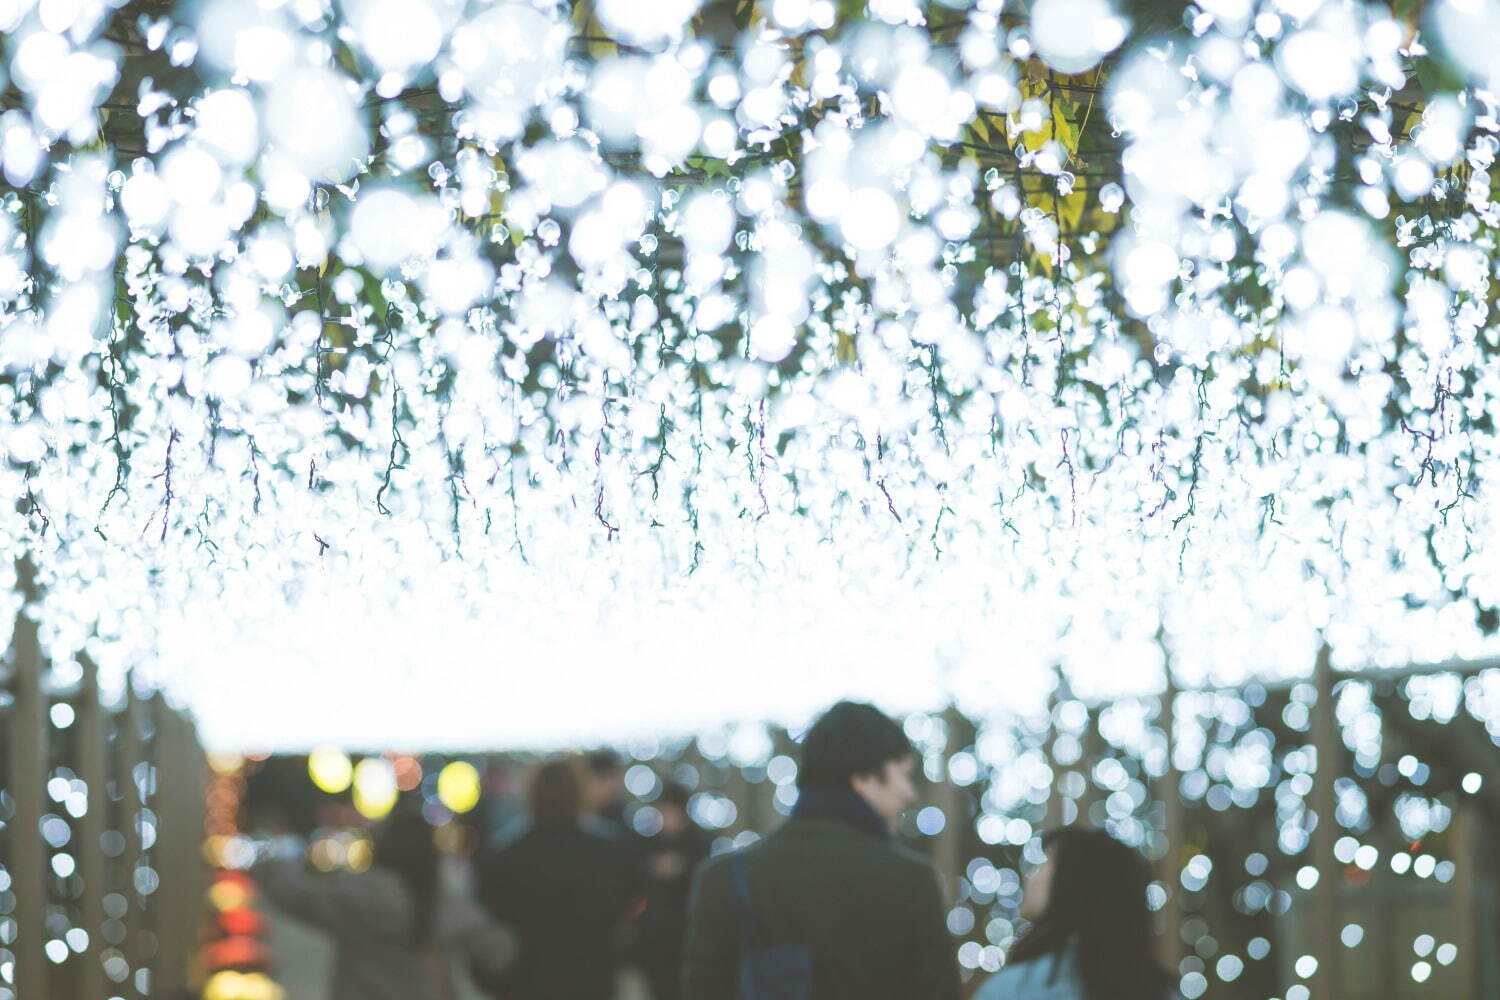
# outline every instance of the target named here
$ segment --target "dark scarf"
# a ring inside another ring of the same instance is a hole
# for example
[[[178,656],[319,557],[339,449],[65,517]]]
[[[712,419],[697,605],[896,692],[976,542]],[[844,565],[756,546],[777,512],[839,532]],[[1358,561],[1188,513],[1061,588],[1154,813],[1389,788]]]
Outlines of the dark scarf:
[[[881,840],[890,841],[893,837],[889,827],[862,796],[849,787],[813,787],[801,789],[792,814],[793,819],[808,818],[830,820],[843,823]]]

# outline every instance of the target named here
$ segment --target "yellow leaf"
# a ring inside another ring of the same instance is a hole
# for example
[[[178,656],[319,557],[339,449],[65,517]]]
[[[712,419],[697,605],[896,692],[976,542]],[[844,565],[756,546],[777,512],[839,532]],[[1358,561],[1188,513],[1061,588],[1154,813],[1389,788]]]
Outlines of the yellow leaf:
[[[846,364],[854,364],[858,358],[856,339],[853,334],[845,331],[837,331],[836,354],[838,362]]]
[[[1087,200],[1085,191],[1078,189],[1057,200],[1056,215],[1060,222],[1064,234],[1077,232],[1082,219]]]
[[[1057,225],[1059,230],[1058,242],[1069,242],[1080,229],[1083,216],[1087,203],[1087,193],[1082,190],[1076,190],[1064,197],[1045,190],[1030,197],[1028,203],[1040,210]],[[1047,274],[1051,275],[1054,265],[1053,254],[1033,249],[1032,257],[1040,263]]]
[[[1039,130],[1022,132],[1020,138],[1024,147],[1033,152],[1039,151],[1048,141],[1056,141],[1063,147],[1069,159],[1076,154],[1079,144],[1078,131],[1070,116],[1077,113],[1076,104],[1054,91],[1046,79],[1025,74],[1018,85],[1024,101],[1035,100],[1042,102],[1050,109]],[[1019,113],[1013,113],[1007,117],[1013,130],[1018,126],[1020,118]]]
[[[809,61],[804,58],[799,58],[795,60],[792,72],[790,76],[790,82],[798,88],[806,88],[808,85],[808,69]]]
[[[606,37],[606,33],[594,13],[594,5],[592,0],[580,0],[573,6],[573,18],[576,36],[592,39],[586,43],[589,54],[593,57],[609,56],[615,52],[615,47],[607,41],[593,40]]]

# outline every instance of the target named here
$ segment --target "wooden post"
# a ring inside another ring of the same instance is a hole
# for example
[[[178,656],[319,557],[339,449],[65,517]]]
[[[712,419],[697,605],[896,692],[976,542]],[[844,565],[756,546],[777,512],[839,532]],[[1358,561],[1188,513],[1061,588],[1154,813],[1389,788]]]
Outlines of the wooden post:
[[[964,872],[963,849],[968,817],[964,808],[964,795],[951,778],[947,764],[956,749],[966,745],[972,737],[968,733],[969,724],[951,704],[942,715],[947,734],[947,743],[942,752],[943,763],[938,779],[931,785],[932,803],[941,811],[944,818],[944,827],[935,837],[932,858],[941,878],[946,899],[951,903],[956,897],[959,876]]]
[[[36,600],[35,570],[29,558],[23,556],[16,564],[17,586],[24,602],[17,616],[11,644],[13,688],[9,748],[11,772],[7,777],[15,811],[9,832],[8,868],[14,900],[15,940],[10,946],[15,956],[14,982],[19,1000],[47,997],[48,970],[45,955],[46,868],[47,860],[39,825],[45,809],[44,794],[48,744],[45,695],[42,688],[43,663],[33,605]]]
[[[1341,997],[1341,960],[1339,888],[1342,872],[1334,853],[1338,834],[1335,782],[1341,757],[1342,740],[1335,711],[1335,678],[1331,663],[1331,651],[1326,641],[1320,646],[1314,670],[1316,698],[1311,720],[1317,767],[1309,800],[1317,821],[1311,836],[1312,860],[1319,879],[1312,893],[1310,912],[1311,926],[1305,939],[1318,963],[1311,985],[1313,1000],[1336,1000]]]
[[[191,722],[180,712],[170,709],[161,697],[153,698],[156,734],[154,761],[157,768],[158,842],[153,852],[161,882],[152,908],[157,917],[158,956],[154,964],[153,994],[170,996],[187,988],[189,967],[198,939],[202,878],[203,807],[205,799],[203,758],[197,747]]]
[[[1161,780],[1161,792],[1164,809],[1164,847],[1159,863],[1159,871],[1166,893],[1162,914],[1162,932],[1159,957],[1166,968],[1176,977],[1182,958],[1182,888],[1180,879],[1182,846],[1185,841],[1185,816],[1180,789],[1181,776],[1175,763],[1177,704],[1179,694],[1171,657],[1162,631],[1158,630],[1158,641],[1162,651],[1165,680],[1159,723],[1165,734],[1166,754],[1165,768]]]
[[[124,883],[122,891],[128,905],[124,916],[125,936],[119,947],[128,963],[128,979],[121,985],[120,994],[125,997],[144,996],[140,973],[150,965],[144,953],[145,923],[144,900],[136,888],[137,873],[144,864],[143,829],[145,798],[136,767],[146,759],[140,699],[135,689],[134,676],[129,675],[125,685],[125,700],[118,719],[117,772],[121,794],[120,825],[125,841],[125,849],[120,860]]]
[[[762,797],[757,801],[758,808],[755,829],[764,836],[779,828],[784,818],[776,808],[775,801],[778,786],[768,780],[764,785]],[[798,746],[785,729],[777,725],[772,731],[773,746],[772,757],[782,755],[790,757],[794,761],[798,759]]]
[[[1078,822],[1090,826],[1094,825],[1092,814],[1095,804],[1103,801],[1106,797],[1094,780],[1094,769],[1106,754],[1106,742],[1099,731],[1098,721],[1104,705],[1087,708],[1084,729],[1080,739],[1081,754],[1076,770],[1084,779],[1082,793],[1077,800]]]
[[[965,821],[960,790],[945,774],[943,779],[932,785],[932,804],[942,811],[944,819],[944,828],[934,837],[932,860],[941,878],[946,900],[951,903],[956,897],[959,876],[965,871],[961,854]]]
[[[746,819],[748,827],[763,836],[775,829],[777,816],[774,809],[775,783],[766,778],[749,788]]]
[[[109,987],[102,968],[103,926],[106,919],[103,903],[108,881],[107,865],[101,844],[106,829],[109,804],[106,788],[109,777],[109,764],[106,744],[108,723],[98,687],[97,666],[87,654],[80,654],[78,658],[83,671],[75,723],[77,734],[77,774],[86,786],[86,810],[79,823],[78,871],[82,885],[80,904],[83,928],[88,935],[88,944],[82,956],[79,986],[83,997],[107,997]]]
[[[1464,996],[1481,996],[1479,950],[1482,946],[1482,937],[1478,931],[1482,924],[1479,891],[1482,878],[1479,867],[1482,862],[1477,828],[1479,819],[1468,799],[1460,799],[1453,813],[1451,824],[1451,856],[1456,869],[1450,894],[1451,908],[1450,926],[1456,931],[1454,943],[1459,949],[1451,970],[1453,995]]]
[[[181,802],[189,793],[183,772],[186,761],[182,760],[183,749],[180,744],[178,718],[157,692],[149,701],[155,736],[151,755],[157,774],[156,842],[153,852],[154,866],[160,879],[151,910],[156,917],[155,930],[158,941],[152,976],[152,993],[172,995],[185,985],[186,956],[180,912],[186,903],[181,892],[183,879],[192,860],[186,845],[179,842]]]
[[[171,929],[163,924],[166,882],[169,868],[179,860],[171,855],[170,804],[163,794],[161,760],[172,752],[170,731],[162,725],[166,710],[161,690],[152,690],[141,700],[138,717],[143,727],[140,761],[143,767],[144,786],[141,790],[141,851],[139,864],[155,874],[155,890],[150,893],[138,893],[139,931],[135,947],[138,966],[146,970],[148,989],[141,990],[142,996],[157,997],[164,993],[162,959],[165,936]],[[148,847],[145,841],[145,816],[151,815],[152,840]]]
[[[201,992],[202,982],[201,946],[207,892],[211,886],[213,873],[203,849],[207,833],[207,797],[210,784],[214,777],[207,753],[201,742],[195,725],[189,731],[193,764],[199,780],[196,786],[197,797],[193,802],[192,824],[188,832],[195,862],[190,883],[190,908],[187,918],[190,922],[188,973],[188,981],[195,995]]]
[[[722,794],[735,804],[736,820],[724,833],[734,836],[753,828],[753,788],[745,778],[739,766],[730,759],[725,762],[727,774]]]
[[[1058,734],[1057,711],[1060,702],[1064,699],[1065,681],[1060,667],[1054,667],[1055,681],[1053,689],[1049,695],[1047,705],[1048,719],[1044,750],[1045,761],[1052,775],[1049,792],[1045,807],[1044,829],[1052,830],[1065,823],[1061,795],[1062,777],[1056,761],[1055,748]]]

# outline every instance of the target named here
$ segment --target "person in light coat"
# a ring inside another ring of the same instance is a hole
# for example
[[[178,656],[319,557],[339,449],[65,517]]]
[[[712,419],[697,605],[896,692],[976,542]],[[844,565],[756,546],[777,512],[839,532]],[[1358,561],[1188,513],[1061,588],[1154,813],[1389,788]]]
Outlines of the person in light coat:
[[[250,872],[262,892],[278,909],[329,934],[336,949],[330,1000],[451,1000],[458,995],[454,977],[454,963],[500,976],[513,965],[519,952],[514,934],[494,921],[456,886],[433,841],[433,831],[415,807],[403,802],[376,832],[372,864],[367,871],[312,872],[301,858],[267,859]]]

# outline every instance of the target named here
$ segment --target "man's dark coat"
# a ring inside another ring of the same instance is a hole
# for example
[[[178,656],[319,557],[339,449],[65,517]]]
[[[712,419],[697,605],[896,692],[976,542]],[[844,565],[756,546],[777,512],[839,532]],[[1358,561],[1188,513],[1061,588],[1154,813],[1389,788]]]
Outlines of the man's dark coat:
[[[814,1000],[957,1000],[960,994],[954,944],[947,931],[943,898],[933,866],[920,856],[837,819],[797,817],[743,852],[762,946],[795,945],[812,948]],[[695,877],[684,966],[684,1000],[735,1000],[744,933],[733,892],[727,854],[704,862]]]

